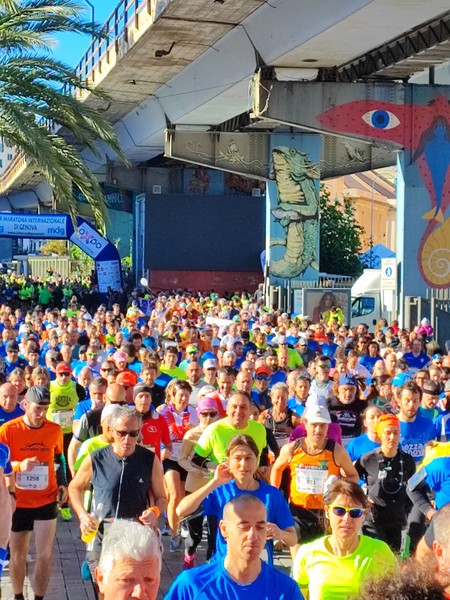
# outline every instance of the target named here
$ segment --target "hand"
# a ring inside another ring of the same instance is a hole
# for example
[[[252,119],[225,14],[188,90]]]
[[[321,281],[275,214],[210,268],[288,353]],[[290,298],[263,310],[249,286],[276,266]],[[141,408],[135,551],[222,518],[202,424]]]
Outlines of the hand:
[[[267,525],[267,539],[280,539],[282,534],[282,532],[278,526],[276,524],[268,522]]]
[[[165,460],[170,459],[172,454],[171,450],[164,448],[161,452],[161,461]]]
[[[221,463],[216,467],[213,480],[220,485],[226,484],[234,478],[230,471],[227,463]]]
[[[80,518],[80,529],[82,536],[88,533],[96,530],[98,525],[98,521],[94,515],[88,513],[84,513]]]
[[[25,459],[19,463],[19,467],[21,472],[28,472],[32,470],[34,468],[40,465],[40,461],[35,457],[31,457],[33,458],[29,458]]]
[[[66,486],[61,485],[59,486],[58,487],[57,496],[57,500],[59,504],[64,504],[68,499],[68,490]]]
[[[158,521],[158,520],[154,511],[149,508],[145,510],[144,510],[140,516],[139,515],[139,520],[143,525],[154,528],[157,527]]]

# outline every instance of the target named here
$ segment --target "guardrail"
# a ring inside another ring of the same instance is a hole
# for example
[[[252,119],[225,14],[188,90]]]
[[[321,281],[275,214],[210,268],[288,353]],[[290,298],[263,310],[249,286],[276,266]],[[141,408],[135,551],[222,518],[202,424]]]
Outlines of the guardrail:
[[[78,64],[75,68],[75,71],[82,80],[91,84],[95,83],[97,73],[101,74],[104,63],[109,63],[112,52],[119,53],[123,43],[128,44],[129,31],[133,28],[139,31],[140,23],[140,18],[144,12],[150,16],[152,13],[152,4],[158,4],[149,0],[121,0],[102,28],[103,38],[94,38]],[[64,90],[79,95],[83,95],[84,91],[77,88],[69,89]]]
[[[146,25],[152,22],[162,11],[169,4],[170,0],[121,0],[102,28],[105,38],[93,38],[91,43],[74,70],[81,80],[92,85],[96,83],[97,74],[102,74],[102,69],[105,64],[109,65],[112,55],[117,56],[129,42],[129,34],[131,30],[138,32],[144,15],[150,18]],[[27,159],[24,153],[18,152],[4,173],[0,177],[0,193],[7,189],[16,176],[27,164]],[[63,89],[64,93],[73,95],[81,99],[88,91],[66,84]],[[54,133],[59,127],[47,119],[41,118],[38,123],[46,126]]]

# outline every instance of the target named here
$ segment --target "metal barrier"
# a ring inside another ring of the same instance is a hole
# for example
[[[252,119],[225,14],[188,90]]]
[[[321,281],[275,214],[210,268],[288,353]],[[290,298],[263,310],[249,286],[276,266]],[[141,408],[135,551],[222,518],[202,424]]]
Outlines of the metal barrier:
[[[434,329],[434,337],[443,351],[445,348],[445,342],[450,339],[450,290],[446,289],[435,290],[433,289],[427,289],[425,298],[406,296],[404,301],[405,303],[404,323],[405,327],[411,330],[418,325],[423,318],[428,318]]]

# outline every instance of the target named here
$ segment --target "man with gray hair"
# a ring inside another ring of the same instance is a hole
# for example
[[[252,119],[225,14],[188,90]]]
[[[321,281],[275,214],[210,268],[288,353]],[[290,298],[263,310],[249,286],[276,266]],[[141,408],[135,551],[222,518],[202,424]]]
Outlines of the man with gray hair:
[[[92,548],[88,548],[88,562],[92,574],[98,563],[103,536],[111,520],[122,519],[138,520],[145,525],[156,528],[159,515],[164,511],[167,505],[161,463],[153,452],[137,444],[142,425],[142,416],[133,408],[122,406],[112,415],[110,424],[113,440],[112,444],[94,451],[85,458],[70,485],[69,494],[72,506],[80,520],[80,528],[82,535],[87,535],[98,528],[98,518],[86,511],[83,504],[84,491],[92,484],[95,506],[103,505],[101,516],[103,520],[93,541]]]
[[[132,598],[138,598],[142,600],[156,600],[159,588],[161,569],[161,546],[157,535],[152,528],[144,526],[138,523],[121,520],[117,520],[110,527],[105,536],[98,566],[95,571],[96,581],[104,600],[128,600]]]
[[[265,506],[260,499],[248,494],[243,494],[233,498],[224,507],[223,518],[219,524],[220,530],[227,543],[227,553],[225,557],[191,570],[185,570],[176,579],[164,600],[192,600],[200,598],[232,598],[236,600],[246,600],[250,598],[269,600],[302,600],[302,595],[297,584],[287,576],[263,561],[260,556],[265,546],[267,535],[267,515]]]

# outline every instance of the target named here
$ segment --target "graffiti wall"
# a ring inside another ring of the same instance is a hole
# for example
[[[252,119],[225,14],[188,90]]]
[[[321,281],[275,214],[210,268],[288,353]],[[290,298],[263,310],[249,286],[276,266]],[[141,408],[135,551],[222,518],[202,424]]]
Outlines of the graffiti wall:
[[[426,287],[445,288],[450,287],[450,218],[448,211],[450,200],[450,177],[449,173],[450,157],[450,91],[448,86],[425,86],[412,85],[404,87],[404,103],[363,99],[344,103],[325,111],[316,118],[328,130],[350,135],[358,135],[376,142],[396,143],[405,149],[399,160],[401,184],[398,188],[398,241],[397,245],[404,295],[423,295]]]
[[[309,281],[317,280],[319,273],[319,184],[320,174],[318,166],[321,154],[321,139],[319,135],[309,134],[294,135],[274,134],[272,138],[272,159],[274,180],[269,181],[267,187],[269,207],[269,237],[268,241],[269,273],[271,284],[275,285],[283,281],[300,278]]]

